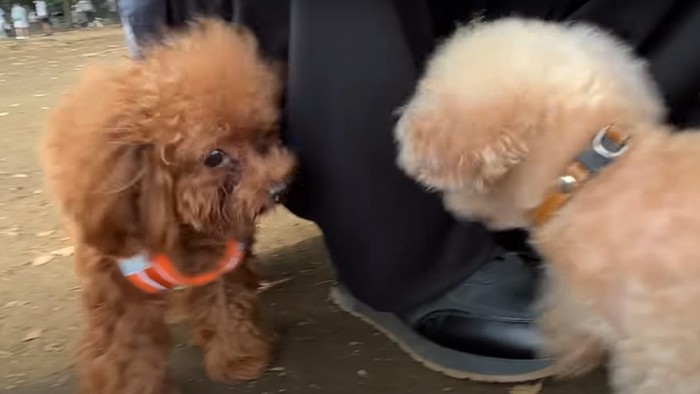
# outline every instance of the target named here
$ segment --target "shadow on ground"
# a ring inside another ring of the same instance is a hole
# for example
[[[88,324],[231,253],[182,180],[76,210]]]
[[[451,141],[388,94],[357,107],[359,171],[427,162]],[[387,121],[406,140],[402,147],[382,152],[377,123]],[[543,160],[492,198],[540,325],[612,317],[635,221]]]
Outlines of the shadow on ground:
[[[334,282],[321,237],[315,237],[285,248],[270,251],[262,257],[270,280],[291,279],[267,291],[263,297],[272,322],[283,334],[284,338],[278,361],[263,378],[255,382],[230,386],[209,382],[205,377],[199,350],[186,344],[185,329],[175,328],[180,343],[173,351],[173,371],[185,394],[241,394],[245,393],[264,394],[282,393],[297,394],[338,394],[461,393],[487,394],[508,393],[513,385],[487,385],[455,380],[427,370],[409,358],[387,339],[362,322],[343,313],[328,301],[327,294]],[[547,383],[542,392],[553,394],[603,394],[607,392],[603,375],[599,373],[587,378],[565,383]],[[45,385],[24,386],[11,392],[17,394],[76,393],[74,378],[59,386]]]

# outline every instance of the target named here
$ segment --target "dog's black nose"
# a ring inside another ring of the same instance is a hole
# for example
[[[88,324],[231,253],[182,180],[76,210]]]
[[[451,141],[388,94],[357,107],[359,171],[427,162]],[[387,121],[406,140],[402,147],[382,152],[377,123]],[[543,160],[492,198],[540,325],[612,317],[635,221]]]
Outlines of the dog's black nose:
[[[287,189],[288,185],[286,182],[280,182],[273,184],[268,190],[268,192],[271,198],[276,202],[280,202],[281,199]]]

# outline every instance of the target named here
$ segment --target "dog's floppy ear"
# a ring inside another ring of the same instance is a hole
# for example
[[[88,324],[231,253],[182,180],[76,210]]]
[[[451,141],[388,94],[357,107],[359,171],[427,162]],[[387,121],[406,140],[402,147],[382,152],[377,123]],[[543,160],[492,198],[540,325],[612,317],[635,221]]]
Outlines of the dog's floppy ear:
[[[158,157],[148,132],[152,126],[151,114],[146,109],[151,107],[154,95],[151,91],[150,74],[146,73],[141,63],[135,63],[120,67],[93,66],[85,71],[81,82],[69,95],[65,96],[48,121],[46,135],[42,146],[48,181],[61,209],[69,219],[77,237],[83,242],[105,254],[121,256],[141,251],[148,243],[145,235],[143,198],[145,177]]]
[[[112,163],[110,171],[101,173],[102,177],[96,177],[92,182],[92,190],[84,194],[75,216],[85,242],[108,254],[118,254],[139,252],[144,249],[151,250],[167,250],[177,238],[178,229],[175,223],[176,217],[172,176],[162,167],[166,164],[160,161],[160,153],[154,153],[152,145],[123,145],[115,148],[111,156],[105,160]]]
[[[107,254],[121,254],[139,247],[138,243],[141,237],[138,201],[139,189],[144,173],[144,152],[142,147],[127,144],[110,146],[96,155],[104,155],[93,162],[96,166],[103,167],[101,171],[94,168],[83,172],[87,182],[81,182],[89,188],[78,193],[79,199],[72,210],[72,215],[80,231],[83,241]]]
[[[395,132],[399,147],[398,165],[409,175],[428,187],[443,191],[458,189],[470,189],[478,193],[485,193],[514,166],[524,160],[528,153],[527,138],[532,129],[532,122],[512,116],[508,108],[502,105],[484,105],[459,107],[457,100],[443,100],[430,107],[409,107],[402,115]]]
[[[139,201],[139,207],[144,235],[144,241],[149,249],[160,250],[169,250],[177,239],[179,230],[176,218],[177,214],[175,206],[175,188],[173,176],[165,168],[168,164],[168,148],[148,158],[142,183]]]

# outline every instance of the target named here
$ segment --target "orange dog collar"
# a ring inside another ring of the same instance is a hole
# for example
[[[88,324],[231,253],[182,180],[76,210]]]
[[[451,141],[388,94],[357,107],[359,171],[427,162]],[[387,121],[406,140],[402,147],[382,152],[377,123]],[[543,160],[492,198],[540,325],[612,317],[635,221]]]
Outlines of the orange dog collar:
[[[614,161],[626,151],[630,136],[613,125],[608,125],[598,132],[594,138],[589,149],[580,154],[577,159],[568,166],[565,171],[558,179],[558,183],[545,197],[544,201],[530,213],[532,223],[536,226],[544,224],[561,208],[565,205],[576,191],[606,166]]]
[[[246,254],[246,245],[240,242],[232,241],[227,244],[225,254],[218,266],[212,270],[198,275],[188,276],[180,273],[169,258],[163,254],[157,254],[153,256],[144,253],[119,261],[119,267],[123,275],[134,285],[145,292],[153,294],[173,289],[204,285],[214,281],[224,274],[232,271],[242,263]]]

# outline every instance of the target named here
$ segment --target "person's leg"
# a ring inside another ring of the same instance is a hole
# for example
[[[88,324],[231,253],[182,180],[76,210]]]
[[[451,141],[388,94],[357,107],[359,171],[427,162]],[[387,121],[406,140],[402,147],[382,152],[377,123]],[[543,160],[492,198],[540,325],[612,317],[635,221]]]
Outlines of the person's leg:
[[[493,381],[516,381],[549,375],[550,360],[535,359],[540,339],[531,324],[530,302],[534,299],[536,281],[534,271],[516,254],[506,254],[497,246],[493,236],[478,223],[456,223],[444,211],[438,196],[428,193],[402,174],[395,164],[395,149],[392,134],[396,111],[413,91],[419,71],[414,55],[421,47],[408,45],[399,14],[419,16],[405,7],[421,3],[362,0],[333,1],[310,0],[292,3],[288,80],[286,138],[300,153],[302,174],[288,205],[293,212],[316,222],[322,229],[341,283],[348,289],[334,292],[334,300],[344,309],[368,321],[397,341],[414,356],[434,368],[454,376]],[[420,17],[408,24],[422,23]]]
[[[340,279],[360,298],[378,309],[395,312],[408,309],[458,283],[490,255],[493,244],[491,235],[478,223],[455,224],[443,209],[438,195],[428,193],[401,173],[395,163],[395,150],[392,133],[396,111],[410,95],[415,85],[417,73],[391,2],[311,0],[292,4],[291,40],[289,67],[287,135],[291,144],[301,152],[301,180],[288,205],[293,212],[316,222],[322,229]],[[450,244],[450,236],[460,241]]]
[[[157,39],[161,28],[166,25],[167,11],[167,3],[163,0],[121,0],[119,3],[122,24],[129,53],[132,57],[138,58],[142,56],[142,49],[147,43]]]
[[[233,3],[237,0],[121,0],[119,4],[122,23],[129,52],[132,57],[141,57],[144,46],[157,42],[165,28],[178,28],[195,17],[208,16],[214,16],[229,21],[233,19]]]
[[[47,35],[51,35],[52,33],[52,25],[50,19],[47,17],[45,17],[43,23],[43,29],[45,34]]]

